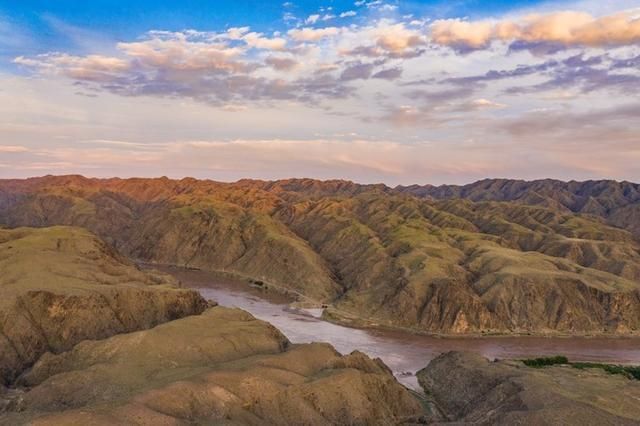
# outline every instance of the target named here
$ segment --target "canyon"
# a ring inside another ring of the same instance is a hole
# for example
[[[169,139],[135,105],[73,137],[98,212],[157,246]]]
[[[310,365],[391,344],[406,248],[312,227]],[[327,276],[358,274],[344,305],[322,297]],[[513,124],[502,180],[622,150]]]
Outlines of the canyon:
[[[409,391],[398,383],[385,365],[358,352],[343,356],[326,343],[294,345],[276,328],[242,310],[223,307],[205,300],[195,291],[181,288],[171,277],[156,271],[143,271],[119,256],[86,230],[69,227],[54,227],[41,229],[21,228],[0,231],[0,258],[3,273],[0,278],[1,316],[0,366],[3,382],[0,388],[0,424],[12,425],[21,424],[186,424],[215,422],[230,424],[388,424],[419,417],[422,412],[421,404]]]
[[[585,182],[485,180],[468,187],[388,187],[384,185],[361,185],[346,181],[320,181],[309,179],[269,181],[241,180],[234,184],[192,179],[91,179],[78,176],[48,176],[40,178],[0,181],[0,223],[7,227],[67,225],[87,228],[129,259],[223,272],[259,281],[273,289],[293,295],[303,304],[326,307],[325,318],[350,325],[407,329],[417,332],[451,335],[515,334],[560,335],[636,335],[640,329],[640,248],[635,219],[640,200],[638,185],[608,181]]]
[[[535,369],[518,360],[490,360],[471,352],[443,352],[417,373],[421,393],[401,386],[385,363],[356,350],[343,355],[327,343],[292,343],[280,330],[242,310],[218,305],[163,271],[135,266],[86,229],[66,226],[0,229],[0,295],[1,341],[0,425],[120,424],[151,425],[223,424],[404,425],[431,424],[556,424],[567,419],[586,425],[631,425],[640,422],[637,400],[640,396],[640,382],[627,375],[610,374],[596,366],[587,365],[578,369],[566,364]]]

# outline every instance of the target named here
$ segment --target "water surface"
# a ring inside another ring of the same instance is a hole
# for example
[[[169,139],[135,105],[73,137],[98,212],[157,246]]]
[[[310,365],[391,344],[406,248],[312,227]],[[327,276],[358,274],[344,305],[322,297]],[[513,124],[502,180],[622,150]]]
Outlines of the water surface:
[[[640,339],[603,338],[493,337],[469,338],[448,338],[420,335],[397,331],[356,329],[331,323],[320,319],[321,310],[296,310],[289,307],[291,300],[283,296],[251,287],[245,282],[221,277],[217,274],[176,268],[160,268],[182,281],[183,285],[197,289],[205,298],[217,301],[220,305],[244,309],[260,319],[270,322],[280,330],[294,343],[325,342],[331,343],[339,352],[346,354],[357,349],[372,357],[379,357],[391,368],[399,381],[411,388],[418,389],[415,372],[426,366],[431,359],[444,352],[452,350],[463,350],[477,352],[490,359],[498,358],[509,359],[563,354],[573,361],[597,361],[615,363],[640,364]]]

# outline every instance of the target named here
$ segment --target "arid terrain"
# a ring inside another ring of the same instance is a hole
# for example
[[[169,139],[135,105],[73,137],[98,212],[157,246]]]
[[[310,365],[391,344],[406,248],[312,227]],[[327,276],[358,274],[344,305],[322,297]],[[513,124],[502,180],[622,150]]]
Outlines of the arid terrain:
[[[361,0],[125,1],[0,1],[0,426],[198,426],[203,425],[308,426],[640,426],[640,1],[458,0]]]
[[[636,425],[640,423],[640,406],[637,402],[640,397],[640,381],[617,375],[611,375],[599,369],[577,369],[567,365],[550,366],[542,368],[531,368],[518,361],[490,361],[476,354],[461,352],[449,352],[435,359],[424,369],[418,373],[420,383],[428,393],[434,411],[429,420],[437,424],[512,425],[554,425],[563,424],[592,426]]]
[[[0,259],[3,273],[0,279],[1,300],[0,369],[3,383],[0,389],[0,424],[188,424],[212,422],[234,424],[389,424],[418,416],[423,412],[420,402],[398,383],[385,365],[360,353],[341,356],[328,344],[293,345],[277,329],[241,310],[220,307],[206,301],[195,291],[177,288],[170,278],[161,274],[141,271],[116,254],[89,232],[78,228],[55,227],[43,229],[0,230]]]
[[[263,282],[267,286],[295,294],[305,303],[329,305],[324,315],[332,320],[357,325],[397,327],[423,332],[447,334],[635,335],[640,331],[640,252],[638,218],[640,190],[637,184],[602,181],[583,182],[486,180],[467,186],[419,186],[391,188],[383,185],[360,185],[346,181],[321,181],[301,179],[268,182],[249,180],[227,183],[189,179],[89,179],[79,176],[50,176],[32,179],[0,181],[0,223],[7,227],[67,225],[87,228],[130,259],[226,272]]]
[[[472,353],[450,352],[437,357],[417,375],[424,393],[414,393],[398,383],[385,363],[356,351],[343,356],[327,343],[292,344],[277,328],[241,310],[218,306],[164,273],[139,269],[87,230],[65,226],[38,228],[0,229],[1,356],[0,425],[130,424],[134,425],[243,424],[367,425],[376,424],[554,424],[569,418],[584,425],[631,425],[640,422],[637,400],[640,396],[640,382],[629,376],[608,374],[598,368],[575,369],[568,365],[532,369],[519,361],[492,362]]]

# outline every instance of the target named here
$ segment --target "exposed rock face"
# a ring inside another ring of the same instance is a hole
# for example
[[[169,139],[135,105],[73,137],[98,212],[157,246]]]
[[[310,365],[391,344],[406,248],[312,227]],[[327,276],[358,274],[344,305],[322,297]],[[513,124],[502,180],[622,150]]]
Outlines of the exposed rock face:
[[[87,231],[79,228],[54,227],[45,229],[20,228],[12,230],[0,230],[0,352],[0,383],[9,383],[46,352],[59,353],[70,349],[84,339],[102,339],[116,334],[149,328],[161,323],[189,315],[200,314],[208,304],[197,292],[176,288],[174,280],[163,274],[143,272],[115,253],[96,237]]]
[[[418,373],[418,381],[441,411],[441,416],[433,416],[432,420],[437,424],[510,425],[518,424],[547,425],[569,424],[602,426],[607,425],[636,425],[640,423],[640,382],[620,376],[612,376],[600,370],[578,370],[565,365],[535,369],[516,361],[505,361],[491,362],[477,354],[458,352],[449,352],[431,361],[429,365]]]
[[[245,180],[230,184],[190,179],[87,179],[75,175],[0,182],[0,222],[10,226],[78,225],[90,229],[130,258],[217,270],[251,277],[332,306],[327,315],[338,321],[405,327],[428,332],[458,334],[490,332],[552,334],[627,334],[640,332],[640,244],[629,231],[605,223],[619,213],[627,223],[632,223],[638,185],[612,182],[586,183],[495,181],[479,183],[474,190],[455,187],[389,188],[382,185],[359,185],[351,182],[299,179],[271,182]],[[586,216],[585,197],[595,199],[609,214],[596,216],[593,201]],[[409,191],[425,198],[402,194]]]
[[[394,424],[420,415],[422,408],[406,389],[399,385],[384,364],[357,352],[342,357],[328,344],[291,345],[277,329],[241,310],[215,307],[202,314],[166,323],[149,330],[120,335],[99,341],[86,341],[59,355],[46,354],[19,382],[29,389],[10,405],[9,411],[0,418],[2,424],[108,424],[308,424],[319,425],[342,424]]]

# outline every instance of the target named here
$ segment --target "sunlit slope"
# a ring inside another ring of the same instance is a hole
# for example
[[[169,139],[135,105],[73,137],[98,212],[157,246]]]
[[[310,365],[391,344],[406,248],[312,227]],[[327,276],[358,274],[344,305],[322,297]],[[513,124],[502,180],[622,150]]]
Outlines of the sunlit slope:
[[[315,301],[333,304],[328,314],[338,320],[406,327],[429,332],[456,333],[628,333],[640,330],[640,245],[629,231],[614,227],[598,216],[574,213],[561,202],[532,205],[517,201],[473,201],[466,199],[432,200],[399,193],[382,185],[358,185],[350,182],[303,179],[271,182],[245,180],[230,184],[207,181],[158,179],[100,180],[69,176],[0,182],[0,220],[8,226],[70,224],[88,227],[131,258],[231,272],[256,279],[302,294]]]
[[[68,227],[53,227],[44,229],[20,228],[9,230],[0,229],[0,344],[0,384],[11,381],[46,352],[58,353],[69,349],[82,340],[106,338],[115,334],[148,328],[167,321],[202,312],[208,304],[194,291],[177,288],[174,280],[167,275],[141,271],[116,253],[87,230]]]
[[[137,424],[143,419],[146,424],[204,424],[273,425],[297,423],[319,425],[342,424],[392,424],[419,418],[423,412],[420,402],[395,379],[391,371],[381,362],[356,351],[343,356],[327,343],[293,345],[279,330],[242,310],[223,307],[205,301],[196,291],[179,288],[171,277],[157,272],[141,271],[83,228],[57,226],[42,228],[0,229],[0,425],[35,424]]]
[[[399,186],[394,190],[432,199],[468,199],[474,201],[513,201],[524,204],[542,206],[562,211],[587,214],[604,218],[612,224],[626,229],[640,237],[640,185],[636,183],[605,180],[578,182],[574,181],[566,182],[550,179],[531,181],[504,179],[486,179],[467,185],[445,185],[439,186],[425,185]]]
[[[25,225],[38,226],[62,224],[83,226],[95,232],[120,251],[135,259],[209,269],[221,270],[255,278],[305,294],[319,300],[332,300],[339,292],[339,288],[325,262],[301,239],[270,215],[280,201],[275,195],[253,188],[235,188],[222,184],[191,180],[173,181],[166,179],[143,179],[97,181],[74,176],[46,179],[34,189],[26,188],[24,192],[12,191],[19,199],[1,215],[9,226]]]
[[[343,317],[343,311],[384,324],[419,328],[423,330],[457,333],[484,331],[551,332],[611,332],[635,329],[639,326],[640,310],[637,276],[639,260],[637,245],[626,232],[571,215],[560,217],[553,212],[510,204],[478,205],[467,201],[449,202],[445,205],[424,202],[410,197],[380,197],[377,193],[350,198],[302,202],[283,219],[335,268],[348,290],[337,302],[336,317]]]

